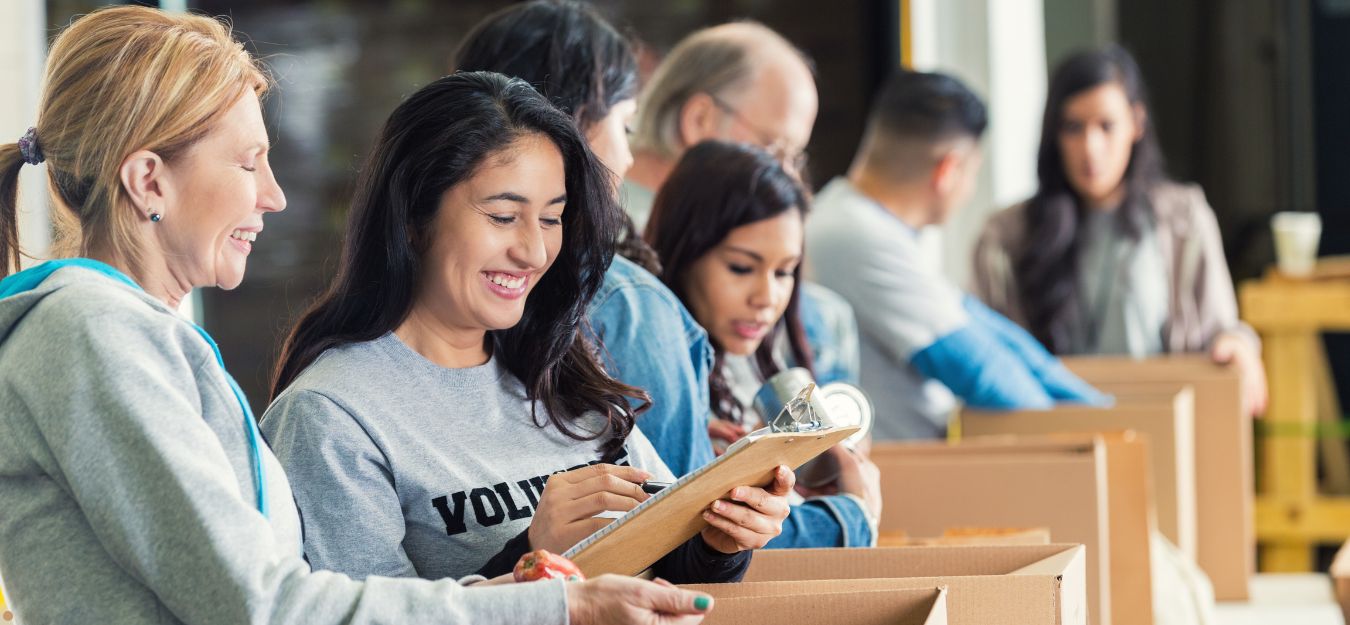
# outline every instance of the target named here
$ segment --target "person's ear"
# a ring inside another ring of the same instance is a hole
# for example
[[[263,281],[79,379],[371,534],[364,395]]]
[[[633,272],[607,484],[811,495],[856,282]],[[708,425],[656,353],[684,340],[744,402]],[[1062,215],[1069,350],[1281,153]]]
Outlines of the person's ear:
[[[1135,125],[1135,132],[1134,141],[1138,141],[1143,138],[1146,130],[1146,125],[1148,122],[1146,110],[1142,104],[1136,102],[1132,107]]]
[[[168,200],[167,188],[168,182],[167,165],[159,155],[149,150],[139,150],[127,156],[119,170],[119,176],[124,190],[131,201],[134,208],[148,220],[151,214],[163,214]]]
[[[938,195],[945,196],[951,194],[960,182],[961,156],[959,150],[949,149],[940,153],[930,175],[930,186]]]
[[[679,139],[685,148],[691,147],[704,140],[716,138],[720,119],[719,110],[711,95],[704,93],[697,93],[690,97],[681,108],[679,116]]]

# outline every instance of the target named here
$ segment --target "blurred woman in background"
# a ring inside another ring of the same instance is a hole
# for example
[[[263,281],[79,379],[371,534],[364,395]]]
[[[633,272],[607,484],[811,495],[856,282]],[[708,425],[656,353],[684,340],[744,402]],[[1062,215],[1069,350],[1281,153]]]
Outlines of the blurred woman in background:
[[[1055,354],[1121,354],[1142,357],[1166,353],[1204,352],[1220,363],[1232,363],[1242,374],[1245,406],[1253,415],[1265,410],[1266,386],[1258,336],[1238,318],[1236,300],[1215,216],[1199,186],[1178,184],[1167,178],[1148,106],[1145,85],[1135,60],[1122,48],[1113,46],[1072,55],[1057,68],[1050,82],[1038,157],[1039,188],[1032,198],[990,218],[978,242],[973,263],[975,293],[989,305],[1023,325]]]

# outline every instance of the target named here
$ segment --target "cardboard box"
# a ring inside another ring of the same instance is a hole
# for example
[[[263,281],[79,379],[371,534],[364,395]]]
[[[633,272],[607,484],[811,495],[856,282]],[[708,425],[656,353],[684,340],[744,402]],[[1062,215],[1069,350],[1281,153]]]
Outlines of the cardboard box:
[[[1197,562],[1209,577],[1219,601],[1240,601],[1248,599],[1248,581],[1255,570],[1254,485],[1252,422],[1242,409],[1240,378],[1236,369],[1214,364],[1205,355],[1180,355],[1137,360],[1120,357],[1073,357],[1063,359],[1068,368],[1103,391],[1122,397],[1137,393],[1166,392],[1184,385],[1192,386],[1195,393],[1195,452],[1198,542]]]
[[[960,416],[962,435],[1033,434],[1134,430],[1146,439],[1152,474],[1158,529],[1193,561],[1197,558],[1197,504],[1195,469],[1194,410],[1194,392],[1188,385],[1172,389],[1126,394],[1117,397],[1117,404],[1110,408],[1097,408],[1078,405],[1062,405],[1050,410],[999,412],[963,410]]]
[[[1106,625],[1149,625],[1152,621],[1151,560],[1148,543],[1152,527],[1146,448],[1135,434],[1062,436],[972,439],[953,445],[938,443],[887,443],[874,446],[871,457],[881,470],[883,498],[886,502],[879,528],[883,531],[905,530],[917,534],[934,534],[949,526],[963,525],[1048,527],[1056,541],[1078,543],[1085,545],[1086,587],[1090,622]]]
[[[1331,565],[1329,572],[1333,582],[1336,597],[1346,622],[1350,624],[1350,541],[1347,541],[1338,551]]]
[[[1049,528],[984,528],[962,527],[960,528],[947,528],[939,537],[913,537],[902,531],[879,531],[877,546],[953,545],[1042,545],[1052,543]]]
[[[812,587],[823,591],[846,590],[865,591],[947,587],[947,620],[953,625],[1015,624],[1020,625],[1087,625],[1084,548],[1080,545],[1053,544],[1021,546],[936,546],[842,549],[757,550],[742,584],[721,585],[760,588],[762,593],[776,587],[765,584],[811,581]],[[719,585],[689,586],[703,591]]]
[[[942,587],[921,589],[899,585],[889,588],[858,589],[844,586],[842,582],[787,581],[750,584],[710,584],[685,587],[708,593],[715,598],[713,609],[704,619],[704,625],[775,625],[785,623],[810,625],[947,625],[947,591]]]

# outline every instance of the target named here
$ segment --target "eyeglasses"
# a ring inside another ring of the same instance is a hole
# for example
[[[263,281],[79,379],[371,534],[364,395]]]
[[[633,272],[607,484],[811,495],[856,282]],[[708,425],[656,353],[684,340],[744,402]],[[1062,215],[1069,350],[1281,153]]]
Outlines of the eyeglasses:
[[[708,94],[714,104],[750,132],[756,139],[756,145],[764,149],[777,160],[797,174],[804,174],[808,163],[809,157],[805,149],[795,150],[788,144],[786,139],[778,136],[774,133],[767,132],[749,120],[734,107],[715,95]]]

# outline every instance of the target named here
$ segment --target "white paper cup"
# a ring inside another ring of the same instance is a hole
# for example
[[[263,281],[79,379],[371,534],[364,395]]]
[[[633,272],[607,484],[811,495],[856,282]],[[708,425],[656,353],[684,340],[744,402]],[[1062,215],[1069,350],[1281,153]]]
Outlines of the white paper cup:
[[[1320,216],[1316,213],[1306,212],[1279,212],[1274,215],[1271,222],[1279,271],[1286,275],[1300,277],[1311,276],[1316,264],[1318,247],[1322,228]]]

